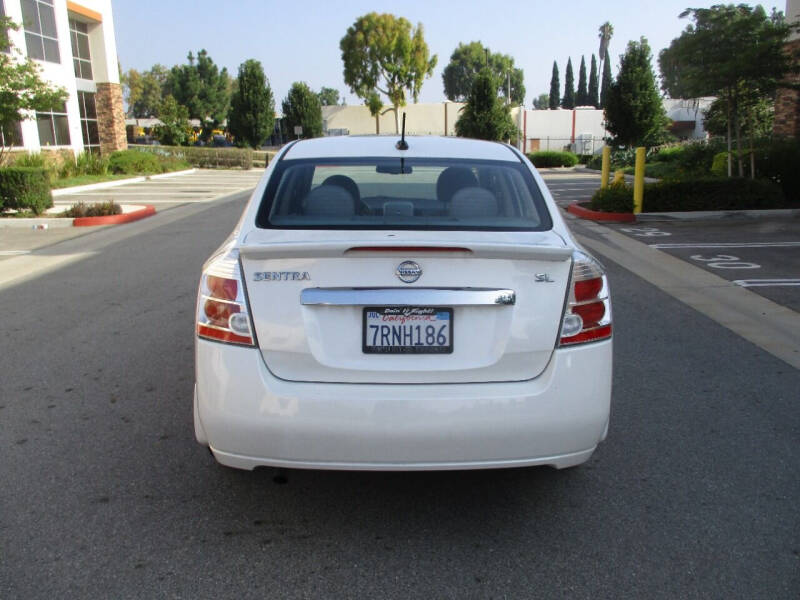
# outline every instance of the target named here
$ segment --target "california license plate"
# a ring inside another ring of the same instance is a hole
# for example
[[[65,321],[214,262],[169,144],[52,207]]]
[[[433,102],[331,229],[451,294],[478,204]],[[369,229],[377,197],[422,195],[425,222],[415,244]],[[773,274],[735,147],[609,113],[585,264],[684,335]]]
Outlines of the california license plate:
[[[431,307],[383,306],[381,307],[365,307],[363,313],[363,337],[362,349],[364,353],[387,354],[448,354],[453,352],[453,308]]]

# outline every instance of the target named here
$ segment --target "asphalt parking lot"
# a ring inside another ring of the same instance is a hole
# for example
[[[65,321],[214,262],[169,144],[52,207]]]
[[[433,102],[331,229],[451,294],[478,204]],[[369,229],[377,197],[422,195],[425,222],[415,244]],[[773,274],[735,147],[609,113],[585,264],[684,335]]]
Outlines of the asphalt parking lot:
[[[800,220],[791,218],[769,218],[765,219],[719,219],[711,221],[659,222],[628,225],[610,225],[618,231],[719,276],[793,310],[800,311]]]
[[[79,202],[90,203],[112,201],[119,203],[153,204],[159,211],[183,204],[211,202],[220,197],[255,187],[263,172],[263,169],[241,170],[221,170],[199,169],[192,173],[165,178],[155,178],[142,182],[127,184],[122,186],[59,196],[53,199],[56,205],[69,205]]]
[[[777,303],[800,312],[800,219],[791,216],[761,217],[756,218],[728,217],[699,220],[672,220],[646,221],[630,224],[602,224],[623,234],[719,276]],[[569,204],[588,200],[600,184],[599,174],[590,173],[550,171],[542,173],[558,205],[565,210]],[[569,213],[566,217],[576,224],[581,222]]]

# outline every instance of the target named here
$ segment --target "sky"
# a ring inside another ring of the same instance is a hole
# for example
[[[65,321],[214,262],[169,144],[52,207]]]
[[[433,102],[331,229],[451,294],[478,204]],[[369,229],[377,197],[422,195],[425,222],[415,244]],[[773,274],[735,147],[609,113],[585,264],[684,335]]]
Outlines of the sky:
[[[302,1],[240,0],[112,0],[118,55],[122,69],[146,70],[158,62],[168,67],[185,62],[188,52],[205,48],[214,62],[235,77],[240,64],[251,57],[262,63],[278,106],[294,81],[304,81],[316,92],[323,86],[337,89],[349,105],[362,103],[344,84],[339,41],[358,17],[370,12],[391,13],[423,25],[425,38],[431,53],[439,57],[433,75],[423,82],[419,102],[441,102],[445,99],[441,74],[455,48],[462,42],[480,41],[492,51],[512,55],[516,67],[523,69],[527,108],[539,94],[548,92],[554,59],[558,64],[563,92],[567,59],[572,57],[576,87],[581,56],[585,57],[588,72],[592,53],[597,54],[599,46],[598,27],[607,20],[615,27],[609,50],[614,75],[628,41],[646,37],[653,52],[653,67],[657,75],[657,53],[681,33],[690,21],[677,17],[686,7],[707,7],[720,2],[687,0],[642,0],[636,3],[611,0],[573,0],[569,1],[537,0],[499,2],[466,0],[452,1],[306,0]],[[785,12],[786,0],[762,4],[769,13],[773,6]]]

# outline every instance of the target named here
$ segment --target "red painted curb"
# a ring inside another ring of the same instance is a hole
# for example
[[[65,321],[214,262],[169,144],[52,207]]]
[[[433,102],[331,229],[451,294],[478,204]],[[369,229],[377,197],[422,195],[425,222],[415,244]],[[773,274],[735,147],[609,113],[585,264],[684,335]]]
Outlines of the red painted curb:
[[[591,210],[583,207],[577,203],[573,203],[567,207],[567,211],[577,216],[588,220],[610,222],[622,222],[627,223],[636,221],[636,216],[632,213],[623,213],[603,212]]]
[[[81,217],[73,219],[73,226],[77,227],[88,226],[111,225],[122,224],[131,222],[156,214],[155,206],[149,205],[145,205],[145,207],[139,210],[124,214],[92,217]]]

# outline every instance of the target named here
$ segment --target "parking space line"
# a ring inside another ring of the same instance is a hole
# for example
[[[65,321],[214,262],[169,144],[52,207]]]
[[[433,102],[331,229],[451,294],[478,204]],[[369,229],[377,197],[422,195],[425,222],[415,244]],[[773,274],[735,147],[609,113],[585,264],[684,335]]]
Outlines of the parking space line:
[[[28,254],[31,252],[28,250],[6,250],[4,251],[0,251],[0,256],[15,256]]]
[[[781,247],[800,247],[800,241],[786,241],[784,242],[754,242],[732,243],[674,243],[652,244],[648,245],[652,248],[659,249],[705,248],[758,248]]]
[[[742,287],[800,287],[800,279],[750,279],[746,280],[734,280],[733,283]]]

